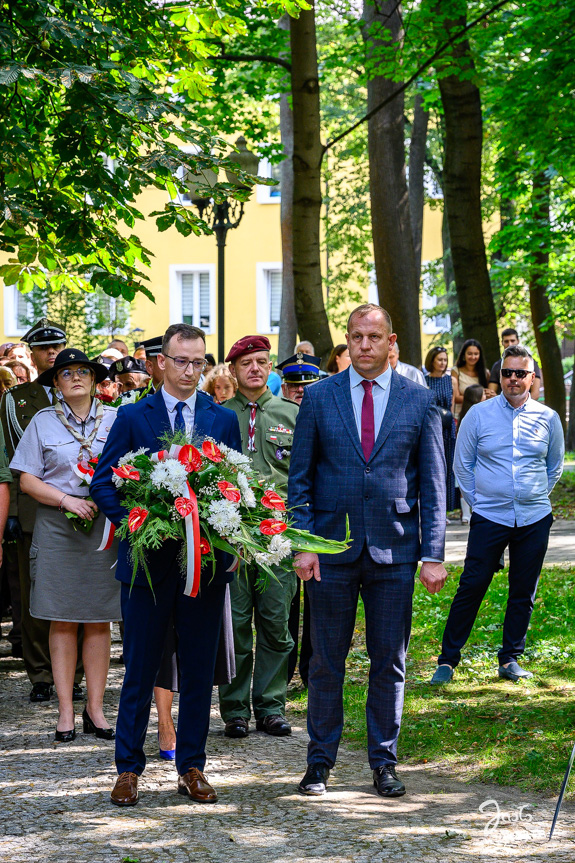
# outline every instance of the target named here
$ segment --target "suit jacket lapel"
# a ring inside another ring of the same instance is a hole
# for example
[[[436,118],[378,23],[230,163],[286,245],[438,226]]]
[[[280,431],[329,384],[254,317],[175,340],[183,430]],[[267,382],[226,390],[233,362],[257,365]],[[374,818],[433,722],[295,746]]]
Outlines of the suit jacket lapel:
[[[343,426],[350,437],[360,457],[365,460],[356,424],[351,395],[349,372],[347,369],[336,376],[335,381],[339,389],[334,391],[334,396],[338,410],[341,416]]]
[[[194,422],[194,432],[203,438],[210,436],[211,434],[216,412],[212,402],[207,398],[198,394],[196,400]]]
[[[382,423],[374,446],[370,456],[370,460],[374,458],[377,453],[384,443],[391,431],[396,421],[405,397],[405,386],[400,375],[393,369],[391,380],[389,385],[390,389],[389,397]]]
[[[161,389],[152,396],[148,396],[145,400],[146,414],[147,420],[155,437],[159,440],[163,434],[171,431],[171,426]]]

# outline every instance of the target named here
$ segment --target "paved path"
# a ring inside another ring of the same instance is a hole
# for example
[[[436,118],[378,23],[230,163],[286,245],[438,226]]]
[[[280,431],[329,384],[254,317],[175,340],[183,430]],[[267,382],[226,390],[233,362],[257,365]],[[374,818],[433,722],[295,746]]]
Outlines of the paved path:
[[[198,806],[177,795],[175,768],[157,757],[154,714],[146,748],[150,760],[141,784],[141,800],[137,807],[121,810],[109,804],[109,792],[115,780],[112,744],[79,734],[73,745],[53,744],[57,704],[31,705],[28,700],[29,687],[19,661],[9,658],[5,641],[0,647],[0,859],[4,863],[121,863],[128,858],[143,863],[184,863],[191,860],[203,863],[401,863],[464,863],[496,860],[531,863],[572,863],[575,859],[575,804],[566,805],[552,844],[546,842],[555,801],[520,793],[513,788],[465,783],[440,764],[401,768],[409,793],[399,800],[385,801],[375,795],[364,753],[342,750],[327,795],[322,799],[302,798],[294,789],[304,769],[307,738],[299,717],[295,720],[293,737],[277,740],[255,732],[245,741],[226,741],[216,708],[213,712],[208,748],[210,756],[206,772],[221,796],[216,806]],[[120,648],[116,640],[107,698],[108,716],[114,716],[123,672],[117,661]],[[503,823],[486,834],[484,829],[495,813],[495,802],[482,813],[478,808],[488,800],[498,801]]]
[[[561,520],[554,521],[551,531],[548,550],[545,560],[547,566],[562,564],[575,566],[575,520]],[[469,527],[456,522],[447,526],[446,562],[453,564],[463,564],[465,557]]]

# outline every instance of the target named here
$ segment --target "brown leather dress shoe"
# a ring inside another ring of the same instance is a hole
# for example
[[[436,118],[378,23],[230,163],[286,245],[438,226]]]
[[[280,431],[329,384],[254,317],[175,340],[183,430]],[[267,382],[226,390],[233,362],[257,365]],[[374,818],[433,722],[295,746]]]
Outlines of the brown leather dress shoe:
[[[138,775],[132,772],[124,772],[119,775],[110,797],[112,803],[119,806],[134,806],[138,801],[138,791],[137,787],[138,781]]]
[[[198,768],[190,768],[184,775],[178,777],[178,793],[189,797],[196,802],[201,803],[215,803],[217,800],[217,794],[213,788],[207,781],[203,773]]]

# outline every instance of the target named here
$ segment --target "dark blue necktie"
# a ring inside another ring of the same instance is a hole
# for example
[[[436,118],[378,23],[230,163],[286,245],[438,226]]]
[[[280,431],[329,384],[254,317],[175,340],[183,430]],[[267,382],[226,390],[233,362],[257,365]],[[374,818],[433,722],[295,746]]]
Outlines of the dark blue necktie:
[[[186,425],[183,414],[183,409],[186,405],[186,402],[179,401],[176,406],[176,414],[174,426],[174,431],[186,432]]]

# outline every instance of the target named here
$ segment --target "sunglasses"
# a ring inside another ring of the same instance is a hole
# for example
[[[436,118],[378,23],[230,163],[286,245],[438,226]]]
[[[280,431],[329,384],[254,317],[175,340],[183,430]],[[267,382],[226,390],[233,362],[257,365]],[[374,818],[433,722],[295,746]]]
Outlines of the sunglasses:
[[[521,380],[527,377],[527,375],[533,374],[533,372],[528,370],[507,368],[503,368],[501,371],[501,376],[507,379],[511,378],[514,375]]]

